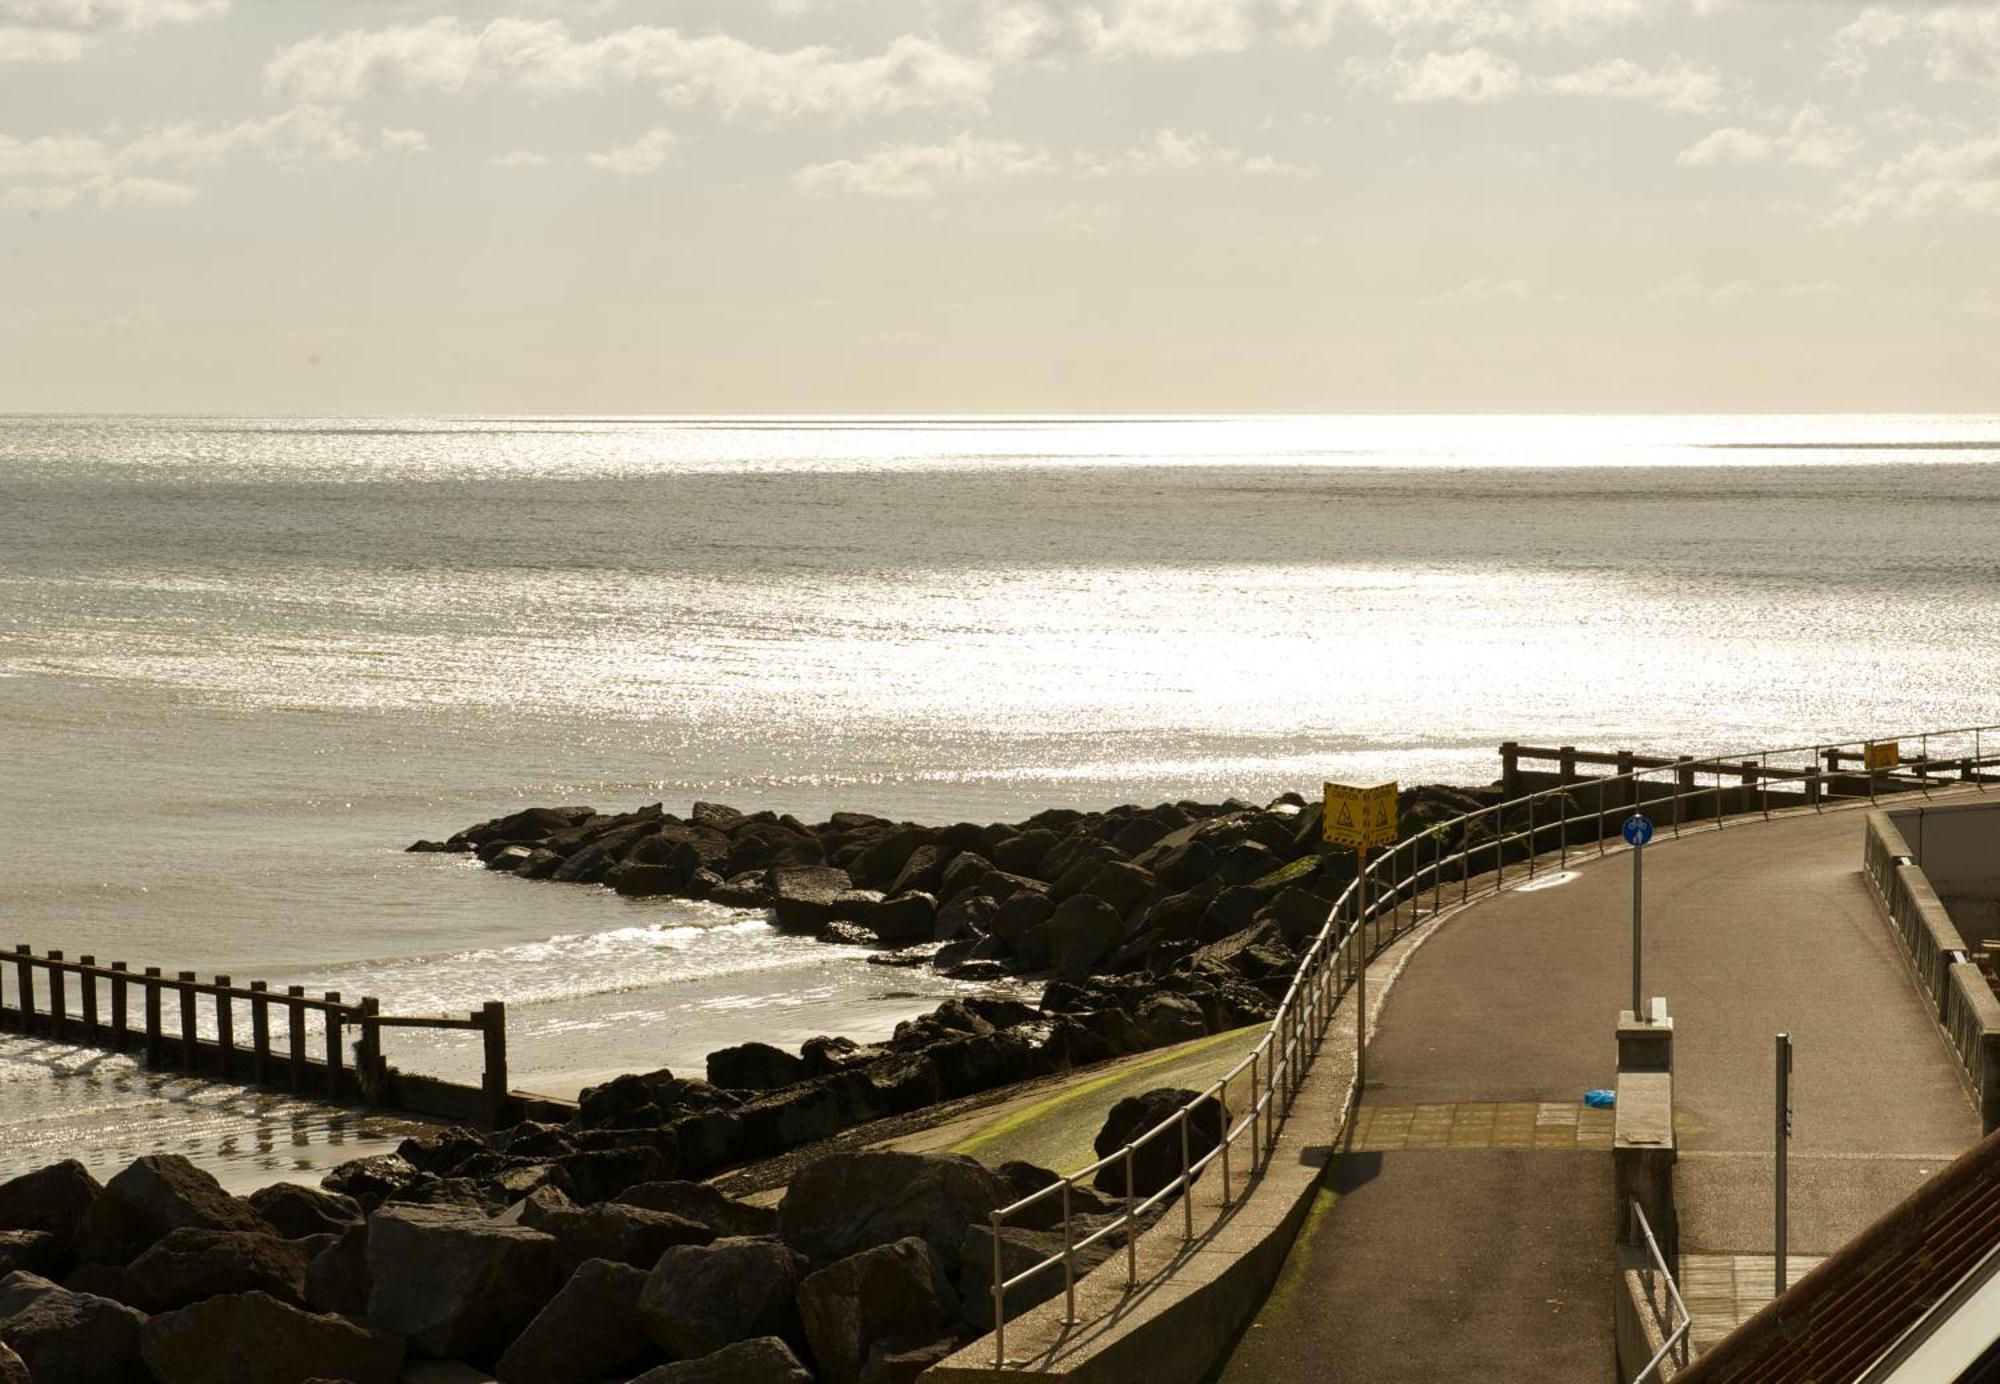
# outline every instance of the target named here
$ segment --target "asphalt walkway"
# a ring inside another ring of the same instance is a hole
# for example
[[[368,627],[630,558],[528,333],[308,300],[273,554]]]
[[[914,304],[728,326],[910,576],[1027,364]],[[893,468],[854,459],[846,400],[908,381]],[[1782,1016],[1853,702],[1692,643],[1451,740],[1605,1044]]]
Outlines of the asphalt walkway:
[[[1449,918],[1416,954],[1388,999],[1369,1053],[1369,1086],[1329,1176],[1328,1207],[1300,1234],[1282,1280],[1218,1374],[1223,1381],[1293,1380],[1609,1379],[1615,1371],[1612,1329],[1613,1218],[1610,1159],[1578,1105],[1583,1091],[1615,1082],[1614,1020],[1630,999],[1630,859],[1622,852],[1539,877]],[[1850,810],[1755,822],[1655,842],[1646,855],[1646,994],[1665,996],[1676,1025],[1677,1185],[1683,1252],[1769,1253],[1774,1032],[1789,1029],[1796,1045],[1791,1220],[1794,1252],[1833,1249],[1980,1136],[1975,1111],[1860,876],[1863,814]]]

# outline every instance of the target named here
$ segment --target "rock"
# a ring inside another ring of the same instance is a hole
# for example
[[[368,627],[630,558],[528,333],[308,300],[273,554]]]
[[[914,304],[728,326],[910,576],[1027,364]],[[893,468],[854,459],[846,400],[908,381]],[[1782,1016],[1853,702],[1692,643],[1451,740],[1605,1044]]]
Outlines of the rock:
[[[367,1257],[367,1223],[363,1222],[348,1229],[335,1242],[319,1252],[309,1263],[305,1283],[306,1302],[315,1312],[328,1312],[355,1317],[365,1316],[372,1284]]]
[[[500,1223],[452,1209],[392,1206],[374,1213],[369,1220],[367,1248],[371,1285],[367,1316],[372,1324],[407,1338],[414,1355],[443,1358],[504,1349],[557,1290],[555,1239],[529,1227]]]
[[[33,1274],[17,1271],[0,1280],[0,1337],[25,1365],[34,1384],[139,1384],[149,1378],[140,1356],[140,1327],[145,1318],[137,1310],[103,1297],[67,1290]]]
[[[726,877],[723,885],[710,887],[709,901],[731,907],[753,909],[769,907],[771,901],[765,878],[764,871],[760,869]]]
[[[278,1183],[261,1188],[251,1194],[248,1201],[266,1223],[287,1239],[302,1239],[319,1234],[340,1234],[364,1220],[366,1214],[358,1202],[350,1197],[289,1183]]]
[[[1209,1030],[1201,1006],[1185,996],[1168,993],[1153,995],[1141,1003],[1133,1021],[1142,1048],[1160,1047],[1204,1036]]]
[[[975,851],[970,849],[958,852],[944,868],[934,889],[928,891],[940,898],[949,898],[968,888],[976,887],[996,868],[992,862]]]
[[[773,866],[767,874],[766,883],[778,925],[786,930],[812,932],[832,918],[834,902],[840,894],[852,888],[854,883],[843,869],[828,866],[785,867]]]
[[[890,1337],[877,1342],[872,1348],[860,1376],[862,1384],[917,1384],[929,1369],[955,1353],[963,1343],[955,1333],[928,1342],[910,1337]]]
[[[1048,921],[1055,909],[1045,892],[1021,890],[1009,895],[991,915],[986,926],[991,935],[1016,946],[1024,936]]]
[[[1102,900],[1086,894],[1077,894],[1059,904],[1047,922],[1022,937],[1016,946],[1023,964],[1031,969],[1051,968],[1064,978],[1079,979],[1088,975],[1095,964],[1116,949],[1124,934],[1120,913]]]
[[[81,1221],[102,1188],[81,1163],[74,1160],[65,1160],[0,1184],[0,1230],[44,1230],[63,1240],[73,1238]]]
[[[1079,892],[1101,899],[1108,904],[1123,918],[1131,915],[1141,903],[1153,895],[1158,883],[1151,872],[1126,861],[1116,860],[1101,864]]]
[[[1327,924],[1331,911],[1331,904],[1325,899],[1305,889],[1293,886],[1282,890],[1272,898],[1265,910],[1276,922],[1281,938],[1294,949],[1301,949]]]
[[[77,1229],[76,1258],[83,1262],[125,1263],[173,1228],[186,1227],[214,1230],[258,1231],[269,1227],[249,1204],[225,1192],[214,1178],[178,1154],[144,1155],[114,1177],[93,1200]]]
[[[556,1162],[577,1199],[584,1203],[611,1200],[628,1187],[644,1182],[672,1178],[679,1170],[677,1141],[670,1131],[656,1130],[648,1144],[615,1148],[589,1149],[565,1156]],[[662,1140],[669,1146],[664,1149],[659,1146]]]
[[[3,1342],[0,1342],[0,1384],[32,1384],[26,1365],[16,1353]]]
[[[818,932],[818,939],[824,943],[860,947],[875,947],[882,941],[872,930],[857,923],[835,919],[823,925]]]
[[[557,1238],[559,1275],[565,1277],[586,1260],[599,1259],[649,1269],[666,1249],[677,1245],[706,1244],[718,1237],[710,1226],[669,1212],[618,1203],[598,1203],[583,1207],[565,1203],[551,1205],[541,1200],[550,1189],[543,1189],[525,1201],[520,1222]]]
[[[19,1269],[41,1275],[52,1270],[59,1256],[59,1242],[52,1232],[45,1230],[0,1230],[0,1278]]]
[[[958,1283],[965,1319],[983,1331],[990,1331],[994,1325],[993,1282],[993,1239],[990,1225],[969,1226],[960,1250],[963,1266]],[[1059,1199],[1051,1196],[1049,1203],[1057,1206],[1053,1228],[1003,1227],[1000,1234],[1002,1278],[1010,1279],[1063,1252]],[[1006,1290],[1006,1310],[1010,1319],[1063,1292],[1064,1274],[1059,1261]],[[1124,1240],[1116,1232],[1071,1255],[1074,1271],[1078,1279],[1123,1248]],[[1073,1189],[1072,1237],[1080,1240],[1122,1212],[1122,1203],[1108,1214],[1100,1209],[1086,1215],[1080,1210],[1088,1193],[1085,1189]],[[1093,1196],[1088,1205],[1100,1207]]]
[[[606,870],[603,881],[622,897],[642,898],[674,895],[683,891],[691,873],[671,865],[659,863],[644,863],[628,860]]]
[[[770,1236],[777,1232],[777,1213],[775,1209],[735,1200],[705,1182],[667,1181],[642,1184],[628,1189],[619,1196],[617,1204],[664,1212],[708,1226],[719,1237]]]
[[[840,1036],[821,1035],[806,1040],[801,1049],[801,1056],[812,1076],[824,1075],[868,1059],[875,1053],[875,1049],[864,1049],[852,1039]]]
[[[148,1312],[170,1311],[204,1298],[257,1291],[296,1307],[305,1304],[305,1281],[312,1256],[307,1245],[266,1232],[216,1231],[184,1226],[168,1232],[131,1262],[127,1271],[132,1297],[124,1299]]]
[[[806,1266],[800,1256],[778,1240],[731,1236],[704,1246],[677,1247],[664,1252],[648,1277],[639,1301],[639,1313],[653,1339],[675,1357],[693,1359],[755,1336],[776,1336],[796,1346],[803,1340],[795,1296]]]
[[[950,1329],[958,1315],[958,1303],[939,1257],[922,1238],[908,1237],[852,1255],[806,1277],[797,1290],[799,1309],[813,1357],[824,1384],[859,1384],[871,1348],[888,1336],[930,1339]]]
[[[765,1043],[751,1042],[710,1052],[706,1060],[708,1080],[714,1086],[733,1090],[762,1091],[785,1087],[806,1079],[810,1074],[804,1061],[799,1057]]]
[[[944,850],[935,844],[927,844],[916,848],[909,856],[902,868],[885,890],[890,896],[907,891],[921,891],[935,895],[940,887],[947,856]]]
[[[1111,1109],[1093,1144],[1096,1154],[1102,1159],[1156,1127],[1182,1106],[1197,1099],[1197,1091],[1159,1088],[1118,1101]],[[1136,1150],[1132,1163],[1134,1193],[1143,1199],[1162,1189],[1178,1177],[1183,1166],[1181,1140],[1171,1127]],[[1187,1145],[1189,1160],[1197,1160],[1218,1144],[1229,1115],[1217,1100],[1210,1096],[1196,1104],[1190,1114]],[[1121,1197],[1125,1191],[1125,1170],[1122,1159],[1105,1165],[1093,1180],[1099,1190]]]
[[[593,1258],[580,1264],[566,1283],[501,1356],[494,1370],[497,1378],[510,1384],[592,1384],[608,1378],[621,1378],[650,1354],[654,1346],[636,1314],[648,1274],[640,1268]]]
[[[984,882],[946,900],[937,910],[933,923],[933,940],[949,941],[960,937],[984,935],[1000,905],[986,891]]]
[[[161,1384],[298,1384],[317,1379],[336,1378],[350,1384],[395,1384],[401,1376],[405,1345],[396,1337],[335,1316],[310,1314],[258,1291],[216,1297],[150,1319],[138,1333],[145,1365]]]
[[[830,1264],[849,1255],[914,1235],[925,1240],[953,1270],[966,1224],[981,1223],[1005,1200],[1005,1189],[997,1177],[970,1157],[866,1150],[831,1154],[807,1166],[793,1179],[779,1208],[780,1237],[819,1264]]]
[[[875,1112],[854,1109],[842,1099],[843,1090],[854,1089],[830,1084],[844,1080],[844,1073],[764,1095],[739,1110],[744,1150],[752,1157],[763,1157],[827,1138],[859,1120],[872,1117]]]
[[[1037,828],[1019,834],[993,845],[988,852],[995,865],[1004,870],[1021,875],[1038,876],[1044,859],[1061,838],[1052,830]]]
[[[897,894],[876,904],[864,914],[863,920],[886,945],[897,946],[933,940],[938,910],[938,901],[930,892],[910,891]]]
[[[399,1154],[383,1154],[353,1160],[337,1165],[321,1178],[322,1189],[352,1199],[366,1211],[373,1211],[391,1196],[403,1190],[418,1180],[420,1172]]]
[[[760,1337],[730,1345],[703,1357],[659,1366],[631,1380],[628,1384],[814,1384],[813,1377],[801,1364],[784,1341],[776,1337]]]

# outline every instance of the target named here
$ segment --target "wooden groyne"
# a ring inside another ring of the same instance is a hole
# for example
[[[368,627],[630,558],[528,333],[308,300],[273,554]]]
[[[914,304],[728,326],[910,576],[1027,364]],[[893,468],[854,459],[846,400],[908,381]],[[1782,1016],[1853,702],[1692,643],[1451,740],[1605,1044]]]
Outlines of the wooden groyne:
[[[492,1000],[464,1016],[387,1016],[374,996],[348,1001],[337,990],[310,995],[302,985],[274,991],[262,980],[238,987],[227,974],[203,980],[190,970],[167,976],[156,966],[134,971],[123,960],[100,964],[93,954],[69,959],[58,949],[39,954],[24,943],[0,959],[0,974],[13,973],[12,1002],[0,986],[0,1031],[138,1055],[147,1067],[297,1093],[336,1103],[353,1103],[496,1128],[568,1105],[509,1090],[505,1003]],[[483,1075],[477,1086],[402,1071],[387,1063],[381,1047],[384,1029],[463,1030],[481,1035]],[[202,1007],[212,1006],[213,1036],[199,1032]]]

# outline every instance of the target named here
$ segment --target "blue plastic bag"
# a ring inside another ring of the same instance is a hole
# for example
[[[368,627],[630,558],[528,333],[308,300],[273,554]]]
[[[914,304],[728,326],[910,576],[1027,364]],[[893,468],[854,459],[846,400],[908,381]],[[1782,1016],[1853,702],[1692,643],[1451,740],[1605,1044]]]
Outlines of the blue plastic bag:
[[[1616,1095],[1615,1090],[1605,1089],[1594,1089],[1585,1092],[1583,1098],[1584,1104],[1592,1108],[1610,1108],[1615,1105]]]

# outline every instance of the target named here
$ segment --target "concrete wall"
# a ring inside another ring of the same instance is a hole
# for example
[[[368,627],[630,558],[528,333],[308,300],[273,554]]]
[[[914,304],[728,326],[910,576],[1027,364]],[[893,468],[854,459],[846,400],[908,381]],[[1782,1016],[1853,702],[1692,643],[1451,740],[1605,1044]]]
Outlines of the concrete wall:
[[[1893,810],[1887,814],[1908,846],[1913,862],[1920,867],[1960,932],[1973,944],[2000,944],[2000,800],[1944,807],[1923,806]]]

